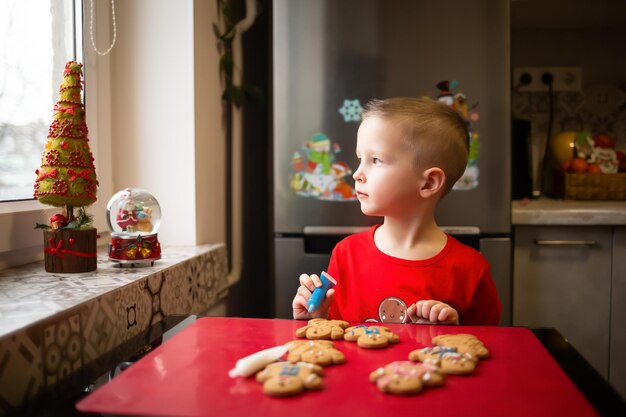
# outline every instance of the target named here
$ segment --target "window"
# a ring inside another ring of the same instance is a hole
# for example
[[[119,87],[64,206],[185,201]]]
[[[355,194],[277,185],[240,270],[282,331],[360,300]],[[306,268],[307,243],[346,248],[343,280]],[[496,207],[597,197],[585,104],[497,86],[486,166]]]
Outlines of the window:
[[[52,117],[54,104],[58,98],[58,86],[62,80],[62,73],[65,63],[69,60],[83,61],[82,22],[82,1],[54,0],[4,0],[0,17],[0,205],[12,201],[33,199],[34,172],[38,168]]]

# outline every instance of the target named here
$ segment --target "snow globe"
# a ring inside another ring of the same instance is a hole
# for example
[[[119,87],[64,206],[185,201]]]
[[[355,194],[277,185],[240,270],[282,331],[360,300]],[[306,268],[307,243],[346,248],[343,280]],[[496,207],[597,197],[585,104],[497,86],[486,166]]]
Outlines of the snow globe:
[[[143,264],[152,264],[161,257],[161,248],[157,237],[157,233],[161,220],[161,212],[159,203],[153,195],[144,190],[136,188],[127,188],[113,195],[107,205],[107,220],[111,233],[111,240],[108,251],[109,259],[121,265],[128,265],[133,266]]]

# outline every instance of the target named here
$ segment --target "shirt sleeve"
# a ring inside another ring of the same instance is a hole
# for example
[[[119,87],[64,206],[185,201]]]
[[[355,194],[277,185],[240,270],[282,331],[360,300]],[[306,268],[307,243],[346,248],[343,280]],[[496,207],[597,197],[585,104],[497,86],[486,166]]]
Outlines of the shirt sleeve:
[[[490,268],[487,267],[478,283],[469,307],[463,316],[460,319],[460,325],[474,325],[495,326],[499,325],[502,307],[502,304],[497,292],[497,289],[491,275]]]

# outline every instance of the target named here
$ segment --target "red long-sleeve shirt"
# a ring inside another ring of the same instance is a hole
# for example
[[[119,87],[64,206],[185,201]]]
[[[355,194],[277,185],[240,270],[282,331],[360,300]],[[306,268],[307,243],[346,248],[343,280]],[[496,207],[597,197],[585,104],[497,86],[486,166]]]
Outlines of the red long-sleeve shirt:
[[[352,321],[381,320],[379,316],[379,307],[382,301],[389,297],[397,297],[409,306],[417,301],[432,299],[447,303],[458,311],[460,324],[467,325],[498,325],[502,307],[495,285],[491,276],[489,264],[479,252],[461,243],[449,235],[445,247],[436,255],[428,259],[420,260],[407,260],[393,257],[382,252],[375,246],[374,235],[377,225],[367,231],[349,236],[337,244],[333,251],[328,269],[328,273],[337,280],[334,301],[330,306],[329,318]]]

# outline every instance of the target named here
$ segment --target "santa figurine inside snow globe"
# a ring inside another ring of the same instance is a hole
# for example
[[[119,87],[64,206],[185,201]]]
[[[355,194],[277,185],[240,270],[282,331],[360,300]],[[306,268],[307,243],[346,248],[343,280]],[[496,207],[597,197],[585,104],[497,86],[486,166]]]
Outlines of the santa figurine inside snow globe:
[[[144,190],[136,188],[127,188],[113,195],[107,205],[107,219],[111,234],[111,241],[108,252],[110,260],[119,264],[132,266],[146,264],[153,265],[154,261],[161,259],[161,248],[158,240],[157,233],[161,219],[160,205],[153,195]]]

